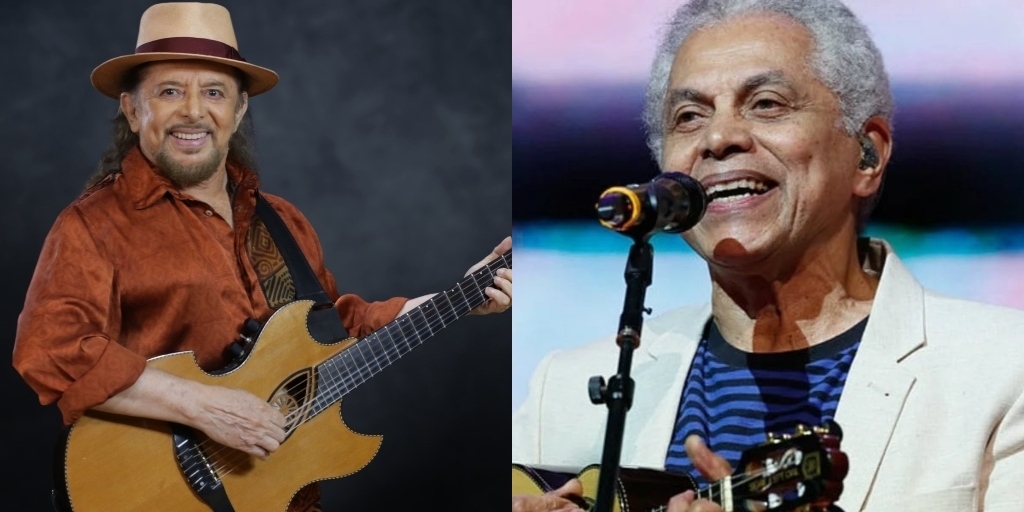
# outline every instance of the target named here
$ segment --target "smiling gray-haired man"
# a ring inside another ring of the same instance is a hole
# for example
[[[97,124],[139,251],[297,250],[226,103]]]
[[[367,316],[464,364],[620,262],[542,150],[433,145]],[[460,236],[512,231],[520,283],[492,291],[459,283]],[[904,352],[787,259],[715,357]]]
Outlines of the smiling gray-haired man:
[[[842,446],[851,466],[839,504],[844,510],[1019,510],[1024,498],[1024,344],[1020,343],[1024,312],[941,297],[924,290],[883,240],[858,237],[879,192],[892,149],[892,99],[881,56],[862,24],[839,0],[697,0],[677,10],[654,60],[645,109],[649,145],[662,170],[686,173],[702,182],[711,197],[704,219],[682,237],[707,263],[713,287],[709,304],[673,310],[648,321],[633,361],[636,394],[627,421],[621,464],[665,469],[712,481],[729,475],[744,449],[765,442],[766,432],[789,432],[798,424],[817,425],[834,418],[845,430]],[[513,462],[578,467],[600,461],[606,410],[590,403],[585,390],[588,377],[614,368],[618,350],[613,340],[602,341],[547,356],[535,371],[524,406],[513,415],[512,456]],[[542,497],[513,497],[513,510],[572,510],[569,487]],[[718,510],[718,506],[688,492],[672,498],[669,511]]]

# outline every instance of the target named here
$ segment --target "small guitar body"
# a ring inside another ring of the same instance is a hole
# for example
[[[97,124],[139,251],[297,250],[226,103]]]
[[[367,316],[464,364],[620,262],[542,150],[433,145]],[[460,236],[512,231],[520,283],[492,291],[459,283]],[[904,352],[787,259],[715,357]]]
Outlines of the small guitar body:
[[[622,467],[615,482],[613,512],[664,512],[671,497],[688,490],[694,490],[698,498],[708,499],[720,505],[725,512],[766,512],[839,510],[832,505],[842,493],[842,481],[848,471],[847,455],[840,451],[841,429],[832,421],[821,427],[798,426],[795,433],[778,436],[769,433],[768,442],[744,452],[733,475],[699,490],[692,478],[651,469]],[[589,465],[577,474],[516,464],[512,464],[512,495],[536,496],[558,489],[574,476],[581,481],[583,492],[578,504],[585,510],[593,510],[597,493],[600,465]]]
[[[697,487],[693,479],[686,475],[678,475],[652,469],[624,467],[619,470],[615,485],[615,500],[612,508],[613,512],[625,512],[653,510],[666,504],[672,496]],[[582,504],[585,510],[594,507],[599,481],[600,465],[594,464],[586,467],[577,474],[551,471],[518,464],[512,464],[512,495],[540,495],[559,488],[572,478],[578,478],[583,486]]]

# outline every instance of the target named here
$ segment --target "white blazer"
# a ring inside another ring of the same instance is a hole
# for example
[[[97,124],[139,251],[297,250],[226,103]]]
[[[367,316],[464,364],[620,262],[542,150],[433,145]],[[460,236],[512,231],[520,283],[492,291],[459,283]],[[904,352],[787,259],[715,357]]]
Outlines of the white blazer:
[[[867,268],[884,269],[864,335],[845,384],[835,419],[845,431],[841,446],[850,458],[850,470],[838,505],[845,511],[1024,511],[1024,312],[939,296],[923,289],[884,241],[872,241]],[[512,418],[512,462],[579,467],[600,461],[608,408],[589,403],[586,382],[593,375],[611,376],[617,369],[618,349],[612,338],[547,355],[531,378],[527,398]],[[632,376],[636,384],[633,407],[628,412],[621,465],[663,469],[686,376],[705,323],[711,317],[710,305],[672,310],[645,323],[641,345],[633,355]]]

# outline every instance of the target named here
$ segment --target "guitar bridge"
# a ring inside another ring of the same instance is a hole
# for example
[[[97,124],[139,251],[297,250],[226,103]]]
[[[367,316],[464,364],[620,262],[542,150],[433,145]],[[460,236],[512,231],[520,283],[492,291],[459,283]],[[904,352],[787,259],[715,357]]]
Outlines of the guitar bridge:
[[[170,423],[171,429],[174,453],[181,471],[186,481],[195,493],[210,507],[213,512],[234,512],[217,472],[201,445],[195,438],[195,433],[191,428],[175,423]]]

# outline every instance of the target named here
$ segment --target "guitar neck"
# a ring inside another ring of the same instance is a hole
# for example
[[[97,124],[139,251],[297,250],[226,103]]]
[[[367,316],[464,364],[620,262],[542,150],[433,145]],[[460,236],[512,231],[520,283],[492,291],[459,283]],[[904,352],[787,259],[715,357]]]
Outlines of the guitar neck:
[[[511,250],[465,277],[453,287],[438,294],[369,335],[363,338],[317,366],[318,380],[318,393],[310,413],[315,415],[338,401],[349,392],[445,328],[488,300],[483,290],[491,285],[498,269],[512,267],[512,254]]]
[[[732,488],[731,477],[727,477],[711,484],[705,489],[695,490],[695,495],[696,499],[705,499],[711,501],[720,507],[726,512],[733,512],[734,508],[732,498]],[[647,512],[666,512],[668,508],[667,505],[651,509]]]
[[[732,486],[731,477],[727,477],[719,481],[708,486],[708,488],[696,491],[696,495],[697,499],[706,499],[715,503],[721,507],[726,512],[733,512],[732,491]]]

